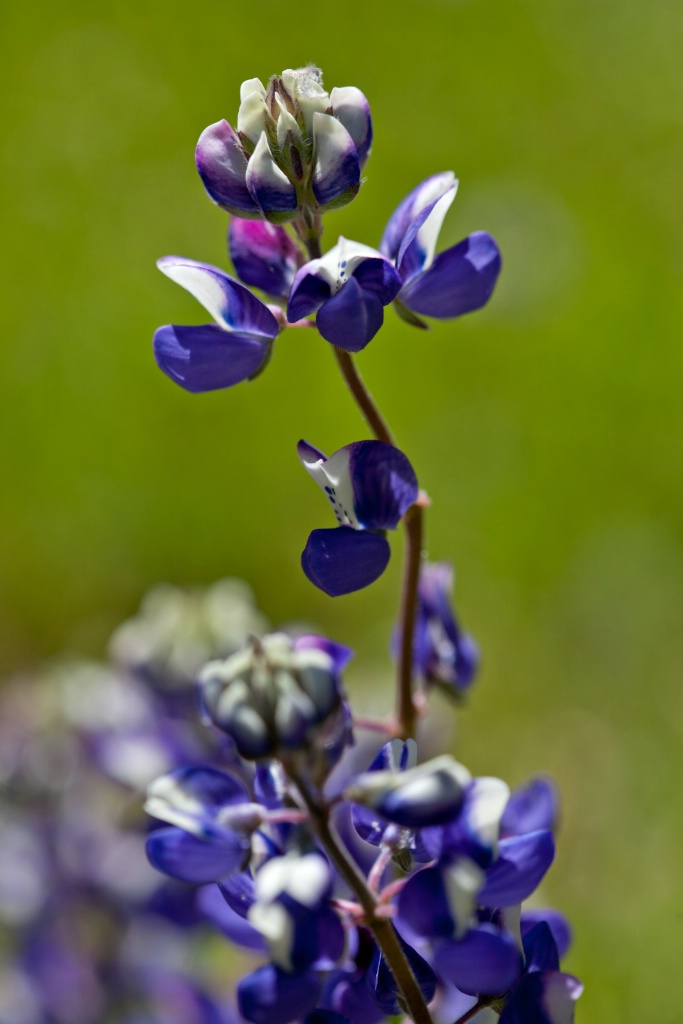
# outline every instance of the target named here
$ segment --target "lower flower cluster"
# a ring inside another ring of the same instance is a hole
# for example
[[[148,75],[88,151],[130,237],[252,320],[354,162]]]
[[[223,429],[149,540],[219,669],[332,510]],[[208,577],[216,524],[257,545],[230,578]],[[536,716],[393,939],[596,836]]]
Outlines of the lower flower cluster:
[[[200,905],[227,938],[266,961],[237,984],[239,1015],[252,1024],[282,1024],[302,1020],[309,1024],[371,1024],[400,1013],[410,1014],[402,971],[412,978],[437,1024],[449,1024],[477,1008],[494,1007],[503,1024],[568,1024],[582,985],[559,967],[570,940],[570,927],[557,910],[528,910],[525,906],[554,860],[558,801],[552,782],[538,777],[513,794],[499,778],[475,777],[448,754],[418,764],[416,741],[388,740],[368,763],[354,742],[352,720],[340,676],[351,652],[321,637],[274,634],[251,642],[228,660],[210,662],[199,674],[200,702],[208,722],[231,740],[238,755],[230,771],[209,763],[178,768],[150,784],[146,808],[155,821],[146,843],[149,861],[172,878],[201,885]],[[381,940],[389,928],[393,937],[389,946]]]

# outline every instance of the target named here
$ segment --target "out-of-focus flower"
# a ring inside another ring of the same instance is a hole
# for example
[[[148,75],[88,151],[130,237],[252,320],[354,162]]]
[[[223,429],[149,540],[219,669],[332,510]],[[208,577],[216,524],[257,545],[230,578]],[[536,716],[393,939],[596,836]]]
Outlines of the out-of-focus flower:
[[[153,344],[156,361],[163,372],[187,391],[198,393],[229,387],[252,378],[263,369],[270,356],[273,342],[280,329],[274,313],[247,288],[214,266],[177,256],[167,256],[156,262],[160,270],[191,293],[215,319],[216,323],[198,326],[165,325],[156,330]]]
[[[299,751],[309,752],[316,748],[322,753],[330,740],[336,744],[338,728],[346,729],[345,700],[341,682],[339,665],[344,659],[338,659],[333,650],[305,643],[301,646],[284,634],[271,634],[259,640],[254,639],[247,647],[227,660],[210,662],[199,675],[202,704],[211,722],[233,739],[240,755],[249,760],[291,755]]]
[[[408,458],[395,447],[380,441],[369,440],[350,443],[328,457],[305,441],[300,441],[297,450],[303,466],[327,496],[339,524],[337,528],[313,530],[302,555],[302,567],[308,579],[330,596],[339,596],[363,588],[376,580],[387,567],[391,551],[383,531],[396,528],[401,519],[418,497],[417,479]]]
[[[335,88],[329,95],[324,89],[320,70],[311,66],[273,76],[266,87],[256,78],[245,81],[241,87],[236,132],[225,119],[211,125],[200,136],[196,151],[197,168],[210,198],[230,213],[243,218],[268,220],[274,223],[284,223],[308,211],[314,214],[343,206],[354,198],[360,186],[361,169],[369,153],[372,139],[372,127],[369,106],[363,94],[354,87]]]
[[[385,308],[397,295],[401,286],[401,280],[391,261],[379,252],[367,246],[340,237],[338,243],[322,257],[306,263],[295,276],[289,296],[287,317],[290,322],[297,322],[312,313],[316,313],[316,326],[323,338],[337,347],[353,352],[362,350],[382,327]]]
[[[435,256],[436,242],[445,216],[455,196],[458,182],[451,171],[434,175],[419,184],[399,205],[389,220],[380,245],[381,252],[395,263],[402,282],[396,301],[397,311],[406,319],[417,326],[426,327],[422,316],[449,319],[480,309],[489,299],[501,268],[501,256],[495,241],[487,232],[474,232],[458,244]]]
[[[415,668],[426,685],[439,685],[448,695],[459,698],[467,691],[475,675],[479,661],[479,652],[474,640],[460,628],[452,608],[451,597],[453,586],[453,567],[446,563],[423,563],[420,572],[417,601],[417,611],[413,650]],[[395,653],[400,643],[400,633],[396,630],[393,641],[393,646]]]

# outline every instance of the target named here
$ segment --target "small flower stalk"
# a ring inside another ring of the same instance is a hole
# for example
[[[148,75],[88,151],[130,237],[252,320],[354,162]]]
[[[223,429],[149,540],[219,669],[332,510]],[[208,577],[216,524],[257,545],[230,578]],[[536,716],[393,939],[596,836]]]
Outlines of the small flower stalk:
[[[152,820],[146,846],[151,865],[176,881],[200,888],[202,912],[224,936],[263,959],[236,987],[239,1018],[252,1024],[374,1024],[399,1014],[415,1024],[463,1024],[487,1008],[499,1013],[501,1024],[571,1024],[582,984],[559,965],[570,944],[570,927],[560,911],[527,908],[554,861],[559,814],[557,790],[542,776],[513,791],[498,777],[473,774],[450,753],[424,754],[422,721],[439,690],[460,707],[470,694],[479,668],[479,650],[452,607],[454,571],[450,563],[425,561],[425,521],[429,500],[360,375],[355,359],[380,333],[391,305],[404,322],[419,328],[479,311],[490,301],[501,269],[500,249],[488,231],[475,231],[452,247],[437,252],[438,235],[459,187],[453,171],[432,174],[410,191],[390,216],[381,240],[353,241],[342,236],[324,252],[322,244],[324,216],[357,198],[374,134],[368,101],[356,87],[325,89],[320,69],[312,66],[242,83],[236,121],[219,120],[202,131],[195,154],[200,178],[209,197],[230,216],[227,251],[235,272],[183,257],[163,257],[158,267],[195,297],[213,319],[207,326],[161,326],[154,336],[154,355],[162,371],[185,390],[199,394],[253,380],[264,370],[282,333],[292,327],[314,328],[327,343],[367,425],[329,455],[303,439],[296,445],[300,464],[322,491],[335,519],[311,530],[300,557],[307,581],[334,600],[378,582],[391,560],[394,531],[405,531],[405,554],[397,623],[389,645],[396,661],[396,712],[378,723],[355,716],[341,679],[352,654],[348,646],[313,633],[255,631],[237,651],[207,661],[196,674],[200,709],[219,758],[173,766],[149,785],[146,808]],[[355,742],[366,729],[375,737],[374,751]]]

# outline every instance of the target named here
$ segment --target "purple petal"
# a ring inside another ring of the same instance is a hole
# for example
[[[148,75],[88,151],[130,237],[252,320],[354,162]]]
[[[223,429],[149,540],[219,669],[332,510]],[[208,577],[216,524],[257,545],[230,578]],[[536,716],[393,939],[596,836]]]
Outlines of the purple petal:
[[[291,219],[297,212],[297,197],[295,188],[287,177],[274,161],[264,132],[261,136],[249,161],[246,174],[246,183],[250,194],[268,219],[278,223]]]
[[[470,929],[462,939],[457,941],[450,940],[440,943],[436,950],[433,962],[435,972],[454,984],[463,992],[470,995],[495,995],[507,992],[520,975],[523,963],[521,953],[512,936],[488,924],[484,924],[474,929]]]
[[[362,92],[355,87],[334,87],[329,95],[334,115],[344,126],[354,142],[361,168],[368,158],[372,144],[373,134],[372,121],[368,101]]]
[[[216,885],[208,885],[200,888],[197,899],[198,906],[204,916],[222,932],[230,940],[243,948],[263,953],[267,952],[267,946],[264,938],[245,918],[230,907]]]
[[[457,771],[436,765],[430,770],[427,762],[405,774],[405,782],[401,782],[402,775],[392,788],[373,799],[373,806],[390,821],[407,828],[417,828],[442,824],[452,821],[460,812],[464,797],[464,788]],[[361,786],[365,776],[360,776],[356,784]]]
[[[393,1015],[401,1012],[398,1000],[398,986],[381,951],[377,947],[368,972],[368,982],[371,992],[380,1008],[386,1013]],[[430,1002],[436,991],[437,978],[430,964],[396,932],[397,939],[409,963],[415,978],[426,1002]]]
[[[383,305],[389,304],[396,296],[400,290],[402,282],[398,272],[390,261],[378,256],[377,258],[366,258],[359,261],[353,272],[352,278],[361,286],[363,290],[375,295]]]
[[[517,837],[501,840],[498,850],[498,857],[486,873],[486,882],[479,896],[479,902],[485,907],[505,907],[520,903],[529,897],[541,881],[554,859],[555,846],[552,834],[547,829]]]
[[[313,116],[313,126],[315,161],[312,183],[313,194],[319,206],[328,208],[343,205],[355,196],[360,185],[360,167],[359,158],[352,137],[341,122],[331,115],[315,112]]]
[[[253,1024],[287,1024],[302,1017],[316,1007],[321,990],[321,983],[316,973],[288,974],[271,964],[267,964],[248,975],[239,982],[237,988],[237,998],[239,1011],[242,1017]]]
[[[492,237],[485,232],[475,232],[455,246],[436,256],[431,266],[404,285],[399,295],[400,301],[409,309],[418,314],[446,319],[456,317],[481,308],[488,300],[494,288],[501,266],[501,257],[497,246]]]
[[[377,333],[383,324],[384,314],[382,301],[374,293],[365,291],[358,283],[355,277],[351,277],[339,291],[320,306],[317,314],[316,325],[322,337],[333,345],[351,352],[361,351]]]
[[[234,833],[233,843],[201,840],[173,825],[153,831],[147,838],[146,849],[148,859],[154,867],[176,879],[187,882],[204,883],[218,880],[240,867],[249,853],[250,845],[248,838]]]
[[[513,792],[501,819],[501,836],[517,836],[544,829],[555,831],[559,816],[559,796],[555,785],[551,779],[546,777],[532,778],[527,784]]]
[[[526,961],[525,969],[528,973],[547,970],[554,971],[559,970],[559,956],[557,946],[549,926],[546,921],[540,921],[523,934],[523,948]]]
[[[583,987],[579,980],[570,975],[554,971],[550,972],[536,972],[524,976],[516,986],[508,999],[499,1019],[499,1024],[573,1024],[575,1015],[575,1003],[583,991]]]
[[[331,295],[330,285],[322,278],[316,274],[310,272],[305,264],[297,273],[291,288],[287,310],[287,318],[291,324],[317,311],[320,307]]]
[[[349,526],[330,529],[318,529],[311,532],[301,560],[304,573],[311,582],[332,597],[344,595],[366,587],[377,579],[385,569],[390,559],[390,549],[386,538],[379,534],[355,530]]]
[[[247,288],[215,266],[179,256],[168,256],[157,260],[157,266],[164,274],[190,292],[225,330],[237,332],[257,338],[274,339],[278,333],[277,321],[266,305]]]
[[[457,929],[450,908],[443,875],[439,868],[425,868],[409,878],[399,897],[399,910],[401,917],[405,919],[417,935],[428,938],[451,937]]]
[[[558,911],[551,909],[525,909],[521,916],[521,932],[522,938],[539,922],[544,921],[549,926],[561,960],[565,956],[572,942],[572,929],[566,917]]]
[[[324,1003],[354,1024],[378,1024],[384,1017],[384,1013],[374,1000],[368,988],[366,974],[359,971],[350,975],[346,972],[339,972],[330,979],[324,997]]]
[[[197,144],[195,157],[198,171],[207,192],[212,200],[232,213],[245,217],[261,217],[261,212],[248,190],[246,184],[247,160],[235,132],[226,121],[222,120],[206,128],[200,137]]]
[[[199,766],[189,766],[178,769],[156,779],[149,785],[145,810],[153,817],[191,832],[201,838],[210,839],[231,839],[233,829],[220,822],[220,814],[230,807],[237,810],[242,806],[251,807],[246,789],[242,781],[226,773],[211,767]]]
[[[268,357],[271,342],[236,333],[228,332],[214,324],[195,327],[191,326],[166,325],[155,332],[153,344],[156,361],[161,370],[175,382],[189,392],[200,393],[230,387],[252,377]]]
[[[399,449],[380,441],[353,442],[345,448],[349,453],[349,466],[354,496],[354,509],[360,525],[367,529],[394,529],[404,515],[418,498],[418,482],[411,464],[407,458]]]
[[[294,241],[283,227],[268,223],[233,217],[230,222],[228,236],[229,253],[239,278],[248,285],[259,288],[271,295],[287,297],[301,260],[300,253]]]
[[[307,1014],[302,1024],[350,1024],[350,1019],[332,1010],[326,1009],[316,1009]]]
[[[452,171],[438,173],[428,178],[422,182],[405,197],[393,213],[387,225],[380,246],[380,251],[391,260],[396,261],[405,235],[415,218],[428,206],[436,201],[457,183]]]
[[[240,916],[246,919],[250,908],[256,900],[255,887],[253,877],[249,871],[243,871],[221,881],[219,888],[221,894],[227,905]]]

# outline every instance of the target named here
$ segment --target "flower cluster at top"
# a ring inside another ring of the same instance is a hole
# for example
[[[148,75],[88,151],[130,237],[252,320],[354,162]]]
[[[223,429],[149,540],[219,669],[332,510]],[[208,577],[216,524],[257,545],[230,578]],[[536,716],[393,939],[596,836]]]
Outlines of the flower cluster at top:
[[[154,336],[155,357],[162,371],[190,393],[230,387],[263,372],[281,331],[314,326],[326,341],[374,437],[349,442],[329,456],[305,440],[298,443],[299,460],[326,496],[337,524],[312,530],[300,559],[306,578],[333,598],[373,584],[391,558],[387,532],[406,527],[405,564],[400,615],[389,646],[397,661],[396,716],[379,723],[354,719],[342,680],[351,650],[322,636],[281,632],[253,637],[229,658],[209,660],[198,673],[199,703],[205,724],[228,744],[219,758],[183,763],[150,784],[146,807],[154,821],[146,845],[150,862],[171,878],[221,893],[207,911],[226,937],[265,960],[236,986],[239,1015],[250,1024],[374,1024],[401,1013],[417,1024],[464,1024],[483,1011],[499,1014],[501,1024],[571,1024],[581,984],[559,968],[571,931],[559,912],[525,907],[553,861],[558,798],[550,781],[538,777],[513,793],[499,778],[475,777],[450,755],[426,757],[414,739],[433,688],[462,699],[472,682],[479,662],[476,645],[460,627],[451,605],[452,568],[423,560],[423,526],[428,500],[358,372],[354,358],[381,329],[388,304],[417,329],[478,310],[490,299],[502,262],[491,235],[480,230],[437,255],[437,237],[458,185],[452,172],[433,174],[415,187],[391,215],[377,249],[343,238],[323,253],[323,214],[356,198],[373,137],[369,104],[354,86],[324,90],[320,71],[309,67],[243,83],[236,128],[222,120],[203,131],[195,151],[198,171],[210,198],[231,215],[227,244],[237,278],[212,265],[172,255],[159,261],[159,269],[194,295],[214,319],[207,326],[161,326]],[[383,736],[373,749],[359,738],[368,727]]]

